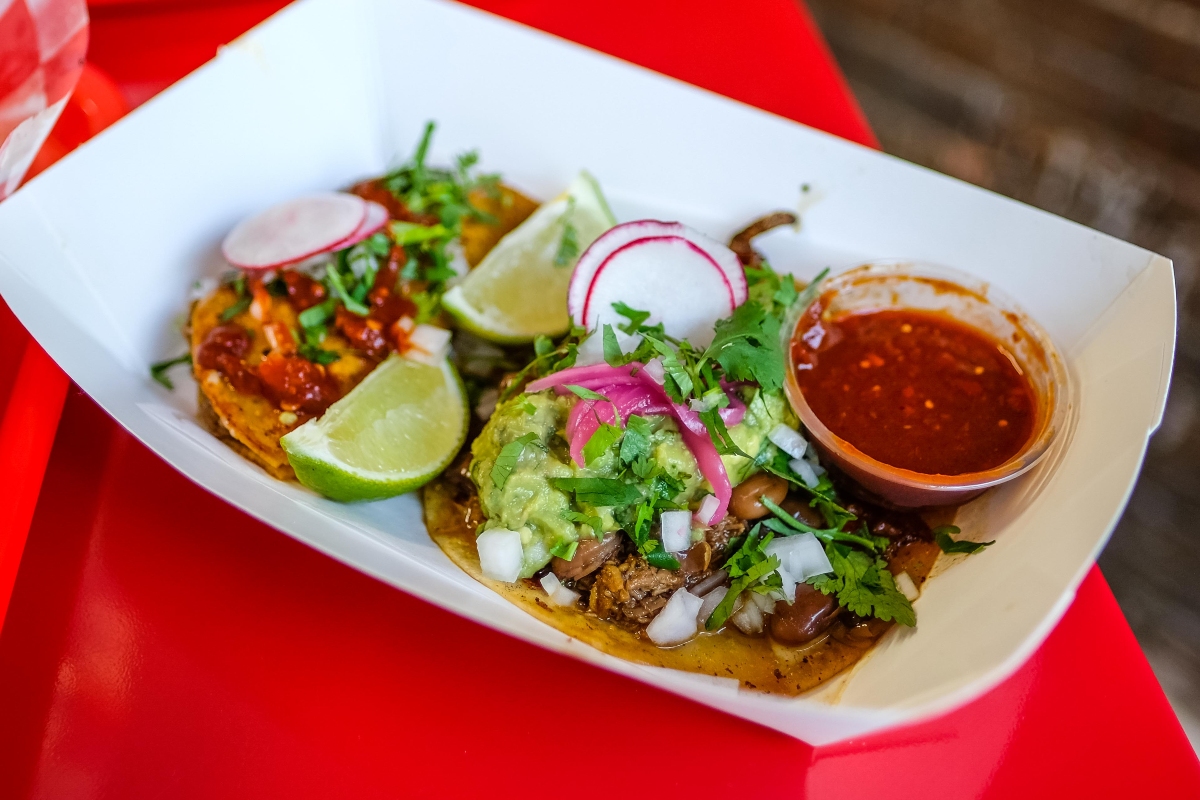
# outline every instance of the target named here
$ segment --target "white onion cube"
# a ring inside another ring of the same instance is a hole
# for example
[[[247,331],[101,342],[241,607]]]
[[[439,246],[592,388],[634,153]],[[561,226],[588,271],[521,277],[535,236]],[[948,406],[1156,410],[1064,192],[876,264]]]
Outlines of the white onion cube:
[[[500,528],[495,528],[486,531],[479,535],[476,540],[481,569],[485,576],[491,579],[510,583],[516,581],[520,575],[523,559],[521,536],[519,532]]]
[[[685,589],[679,589],[671,596],[666,605],[646,628],[646,634],[657,646],[664,647],[680,644],[687,641],[696,635],[698,628],[697,618],[704,600],[691,594]]]
[[[711,591],[702,598],[702,604],[697,616],[697,623],[700,628],[704,628],[709,618],[728,593],[729,588],[725,586],[719,586]]]
[[[818,486],[819,482],[819,478],[812,464],[807,459],[799,458],[789,460],[789,466],[801,479],[809,488],[814,488]]]
[[[780,422],[768,434],[769,440],[794,459],[799,459],[803,457],[808,447],[808,443],[799,432]]]
[[[581,594],[565,587],[554,573],[548,571],[539,581],[552,603],[559,606],[573,606],[578,600]]]
[[[661,534],[663,547],[667,552],[676,553],[686,551],[691,545],[691,514],[685,510],[663,511],[661,518]]]
[[[895,576],[895,583],[898,590],[911,602],[916,600],[919,596],[920,592],[912,579],[907,572],[903,571]]]
[[[716,512],[719,506],[719,501],[715,495],[707,495],[702,501],[695,515],[695,519],[702,524],[707,525],[714,524],[720,520],[714,521],[712,518]]]
[[[445,329],[430,325],[418,324],[407,337],[409,346],[403,355],[408,359],[438,367],[447,354],[451,337],[451,332]]]
[[[777,556],[780,560],[781,566],[796,583],[804,581],[811,577],[833,571],[823,546],[819,540],[812,533],[801,533],[793,536],[779,537],[772,540],[765,549],[766,554]]]
[[[657,357],[652,359],[644,364],[644,371],[653,381],[661,386],[665,384],[665,371],[661,359]]]

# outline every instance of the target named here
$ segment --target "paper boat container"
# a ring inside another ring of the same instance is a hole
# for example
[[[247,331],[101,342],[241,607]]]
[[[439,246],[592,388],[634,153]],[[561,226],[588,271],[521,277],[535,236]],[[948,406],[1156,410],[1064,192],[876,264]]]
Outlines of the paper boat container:
[[[77,383],[133,434],[189,478],[263,521],[356,569],[491,627],[815,743],[826,743],[946,711],[986,691],[1013,671],[1053,628],[1113,527],[1138,472],[1149,435],[1159,423],[1172,364],[1175,310],[1171,262],[1160,256],[976,188],[471,9],[423,0],[303,0],[237,41],[206,66],[79,149],[0,206],[0,292],[28,329]],[[994,547],[941,571],[917,602],[918,629],[894,632],[853,672],[812,697],[789,699],[736,690],[732,683],[628,663],[599,653],[534,620],[464,575],[428,540],[414,495],[372,504],[340,505],[267,477],[194,423],[194,387],[184,379],[173,393],[150,381],[147,364],[183,351],[178,328],[194,280],[223,271],[217,244],[237,221],[272,202],[379,173],[412,148],[426,119],[439,121],[435,162],[478,146],[486,166],[537,198],[553,197],[581,167],[598,175],[619,218],[681,219],[720,239],[767,210],[796,207],[805,186],[802,230],[771,233],[764,245],[774,264],[806,278],[827,265],[837,270],[877,258],[909,258],[954,266],[994,282],[1044,325],[1067,357],[1074,386],[1071,423],[1055,451],[1035,472],[978,500],[961,513],[970,532],[998,540]]]

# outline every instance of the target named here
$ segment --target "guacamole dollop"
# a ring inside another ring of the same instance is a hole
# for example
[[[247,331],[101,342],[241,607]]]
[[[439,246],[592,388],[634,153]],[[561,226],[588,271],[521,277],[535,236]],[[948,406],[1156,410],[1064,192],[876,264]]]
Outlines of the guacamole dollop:
[[[499,405],[472,446],[471,478],[478,489],[481,507],[487,519],[479,532],[498,527],[521,533],[523,556],[521,577],[530,577],[557,555],[568,558],[580,538],[600,537],[621,527],[610,508],[589,506],[551,484],[555,478],[616,478],[621,470],[615,447],[582,468],[572,460],[565,434],[568,415],[577,398],[548,391],[519,395]],[[783,396],[754,390],[742,423],[729,429],[731,438],[751,457],[723,456],[728,475],[735,486],[756,469],[752,460],[767,443],[767,433],[781,421],[795,425],[795,419]],[[692,505],[712,489],[704,480],[673,419],[661,416],[650,416],[651,459],[683,487],[673,501],[684,506]],[[494,469],[505,447],[527,437],[510,471]],[[600,527],[570,518],[588,517]]]

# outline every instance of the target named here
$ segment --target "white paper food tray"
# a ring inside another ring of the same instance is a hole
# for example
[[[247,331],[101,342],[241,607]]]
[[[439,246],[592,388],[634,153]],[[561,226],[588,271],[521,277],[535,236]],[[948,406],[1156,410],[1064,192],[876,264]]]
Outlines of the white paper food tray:
[[[1148,436],[1159,423],[1171,369],[1175,328],[1174,280],[1168,259],[1015,202],[472,9],[428,0],[302,0],[223,50],[216,59],[73,153],[0,206],[0,292],[20,319],[67,373],[126,428],[189,478],[256,517],[345,563],[476,621],[821,745],[942,712],[981,694],[1015,670],[1056,624],[1117,519],[1141,465]],[[446,559],[424,532],[416,497],[342,506],[266,476],[194,423],[194,386],[182,374],[173,394],[150,380],[146,365],[184,350],[177,328],[193,281],[222,272],[218,243],[237,220],[274,202],[379,173],[411,150],[427,118],[439,121],[433,161],[478,146],[485,166],[535,197],[550,198],[583,167],[598,176],[619,218],[681,219],[720,239],[766,211],[798,206],[801,184],[809,186],[801,231],[774,231],[762,243],[773,264],[807,278],[826,265],[838,270],[875,258],[911,258],[959,267],[998,285],[1044,325],[1068,359],[1074,387],[1071,427],[1038,470],[965,508],[963,529],[998,543],[940,573],[916,603],[919,627],[890,635],[850,676],[814,697],[794,700],[732,689],[728,683],[624,662],[572,641],[474,582]]]

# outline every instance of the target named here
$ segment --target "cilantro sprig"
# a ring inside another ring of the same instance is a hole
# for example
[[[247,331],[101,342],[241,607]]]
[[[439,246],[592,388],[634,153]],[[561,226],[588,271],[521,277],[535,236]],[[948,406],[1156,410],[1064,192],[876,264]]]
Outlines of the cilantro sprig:
[[[174,390],[174,385],[167,373],[168,370],[176,365],[192,363],[192,356],[190,352],[177,357],[157,362],[150,366],[151,378],[169,390]]]
[[[872,616],[884,621],[892,620],[910,627],[916,624],[915,613],[909,600],[896,588],[894,579],[883,558],[838,542],[826,543],[825,550],[834,572],[811,578],[806,582],[826,595],[835,595],[839,605],[860,616]]]
[[[996,541],[980,542],[954,540],[951,535],[957,535],[962,532],[957,526],[947,525],[935,528],[933,532],[936,542],[944,554],[973,554],[981,551],[987,547],[993,545]]]
[[[765,549],[773,540],[774,532],[760,524],[756,524],[722,567],[728,572],[731,579],[730,587],[722,600],[705,622],[705,628],[711,632],[723,626],[733,612],[738,596],[748,590],[763,594],[782,592],[782,580],[778,572],[780,561],[777,556],[766,554]]]

